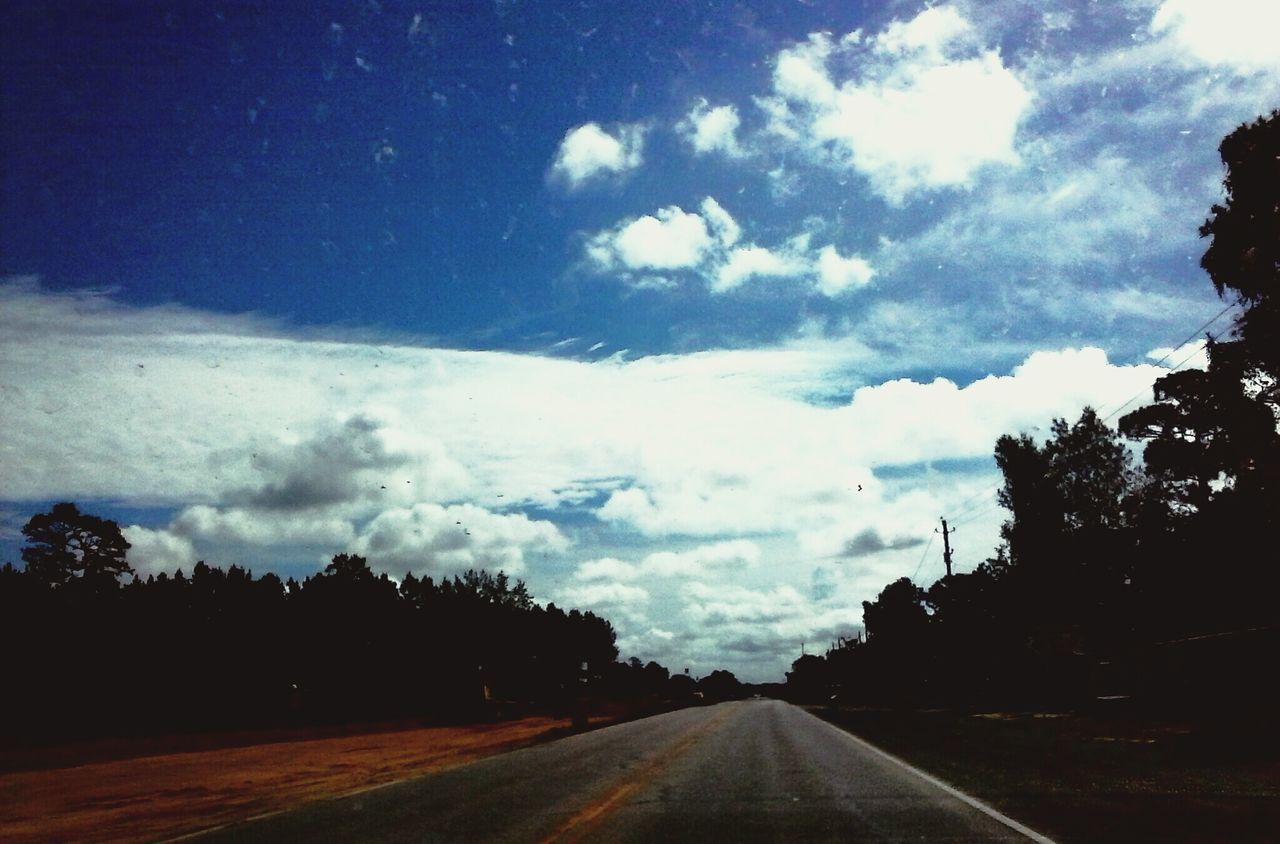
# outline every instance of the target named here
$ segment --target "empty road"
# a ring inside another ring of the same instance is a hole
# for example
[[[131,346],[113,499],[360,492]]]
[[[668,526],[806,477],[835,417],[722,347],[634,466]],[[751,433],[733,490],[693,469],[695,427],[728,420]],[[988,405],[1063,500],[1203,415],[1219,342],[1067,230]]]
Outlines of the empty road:
[[[502,842],[653,841],[1046,841],[1007,818],[903,765],[802,710],[779,701],[744,701],[683,710],[574,736],[445,771],[212,831],[200,841],[498,841]]]

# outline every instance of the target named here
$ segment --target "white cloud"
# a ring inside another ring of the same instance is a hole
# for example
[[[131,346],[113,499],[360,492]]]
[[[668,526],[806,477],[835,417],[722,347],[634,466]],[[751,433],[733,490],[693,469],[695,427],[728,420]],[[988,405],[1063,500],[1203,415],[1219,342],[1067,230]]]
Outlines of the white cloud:
[[[1280,6],[1265,0],[1166,0],[1156,11],[1151,22],[1151,31],[1168,36],[1197,59],[1209,65],[1225,65],[1245,73],[1280,68],[1280,51],[1277,47],[1276,33],[1280,31]]]
[[[619,128],[615,138],[595,123],[586,123],[568,131],[561,143],[552,166],[552,173],[566,180],[571,188],[576,188],[602,174],[620,174],[639,167],[643,163],[644,127],[638,124],[626,125]]]
[[[867,43],[846,39],[837,44],[827,35],[813,35],[807,42],[781,52],[776,59],[772,97],[761,99],[771,130],[839,166],[849,166],[866,176],[875,190],[891,202],[900,203],[922,189],[967,186],[980,167],[989,164],[1014,164],[1020,160],[1014,145],[1015,134],[1033,99],[1027,87],[1002,61],[997,51],[982,49],[969,36],[973,29],[952,7],[930,7],[909,22],[895,22]],[[837,55],[844,62],[853,61],[858,71],[849,79],[835,80],[828,66]]]
[[[352,462],[355,481],[331,479],[344,495],[313,498],[294,528],[280,522],[271,530],[331,532],[327,516],[354,522],[393,510],[408,520],[412,507],[429,502],[442,509],[466,501],[491,509],[531,505],[552,508],[607,493],[602,516],[655,531],[769,531],[791,523],[808,510],[839,509],[873,463],[985,455],[997,434],[1094,404],[1123,400],[1163,372],[1158,366],[1116,367],[1098,349],[1034,353],[1009,375],[993,376],[963,387],[949,382],[892,381],[854,391],[874,358],[857,341],[812,339],[772,348],[593,361],[244,335],[230,317],[206,333],[163,333],[172,316],[167,310],[115,309],[93,316],[100,302],[7,290],[7,307],[0,309],[0,367],[12,389],[0,412],[9,447],[0,453],[0,470],[14,499],[107,498],[190,507],[179,521],[191,535],[251,539],[240,511],[271,512],[261,492],[286,488],[323,454],[335,431],[350,430],[342,418],[380,419],[378,429],[364,433],[375,465],[383,452],[404,461],[384,468]],[[63,316],[30,333],[20,315],[60,302]],[[298,457],[283,450],[260,466],[251,455],[294,435]],[[853,398],[844,409],[812,405],[807,397],[844,391]],[[61,373],[57,380],[18,377],[43,367]],[[47,437],[49,419],[58,420],[59,438]],[[440,509],[413,516],[425,525]]]
[[[814,34],[804,43],[783,51],[777,55],[773,78],[774,92],[783,98],[796,101],[814,107],[834,108],[838,95],[838,87],[828,75],[825,65],[833,50],[831,38],[824,34]]]
[[[198,559],[194,546],[184,537],[175,535],[164,530],[156,530],[136,525],[122,528],[122,534],[131,546],[127,553],[127,560],[138,576],[144,579],[149,575],[164,573],[172,574],[180,568],[189,573]]]
[[[622,222],[613,229],[596,235],[588,245],[588,254],[601,268],[652,269],[664,270],[693,268],[702,262],[713,242],[705,220],[698,213],[686,212],[676,205],[658,210],[654,215],[647,215]]]
[[[876,51],[894,55],[909,55],[924,53],[936,62],[945,60],[948,47],[973,33],[973,27],[954,7],[943,5],[927,8],[909,21],[893,20],[873,42]]]
[[[612,583],[610,584],[595,584],[567,587],[562,593],[568,600],[577,605],[596,606],[604,604],[634,604],[647,602],[650,594],[643,588],[624,584]]]
[[[695,577],[704,576],[717,570],[732,571],[752,566],[759,561],[761,553],[758,545],[750,540],[739,539],[705,545],[683,552],[661,551],[646,556],[640,567],[647,574],[670,577]]]
[[[834,246],[828,245],[820,251],[817,261],[818,283],[819,290],[829,296],[835,296],[851,288],[861,287],[870,283],[875,273],[869,262],[857,255],[846,257],[841,256]]]
[[[868,380],[878,362],[867,345],[817,336],[770,348],[586,361],[292,336],[240,318],[118,306],[100,294],[64,295],[0,286],[0,381],[7,395],[0,412],[7,447],[0,451],[0,474],[14,500],[102,500],[175,508],[171,523],[128,528],[140,572],[190,566],[193,558],[270,568],[293,547],[312,566],[339,550],[363,554],[381,571],[447,574],[475,566],[521,574],[539,597],[620,602],[630,636],[655,628],[674,632],[670,653],[690,662],[724,645],[750,666],[784,639],[815,635],[838,623],[816,605],[755,632],[746,628],[749,608],[714,607],[711,594],[696,596],[703,615],[726,619],[713,638],[681,621],[682,584],[692,578],[713,588],[732,585],[795,603],[781,585],[807,595],[815,556],[831,556],[840,574],[831,606],[855,603],[919,559],[919,547],[906,545],[941,512],[972,494],[973,478],[933,474],[891,484],[878,478],[873,466],[988,457],[996,436],[1076,414],[1085,402],[1104,408],[1147,389],[1163,366],[1115,366],[1097,349],[1031,354],[1019,368],[971,383]],[[653,597],[626,590],[560,594],[571,548],[584,560],[570,585],[635,586]],[[994,546],[995,523],[966,529],[976,555]],[[32,372],[58,372],[58,378],[32,378]]]
[[[753,245],[736,248],[729,253],[725,262],[718,269],[711,283],[711,291],[720,293],[734,289],[750,279],[757,277],[793,277],[804,273],[807,269],[806,263],[796,257]]]
[[[555,602],[562,605],[593,611],[617,624],[619,620],[632,626],[645,625],[646,607],[650,600],[650,593],[643,587],[628,584],[593,582],[561,588],[556,594]]]
[[[354,539],[355,532],[349,519],[332,513],[298,512],[283,512],[266,508],[217,508],[207,505],[196,505],[182,510],[170,525],[170,531],[184,538],[222,545],[282,546],[319,544],[333,547],[335,552],[347,548]]]
[[[843,259],[831,245],[816,253],[810,248],[811,234],[805,231],[774,248],[752,244],[737,246],[743,229],[732,215],[712,197],[705,197],[700,206],[700,214],[672,206],[658,210],[655,214],[624,220],[612,228],[593,235],[586,243],[586,255],[597,271],[614,273],[635,289],[666,289],[676,286],[670,278],[649,275],[646,270],[680,270],[703,276],[712,294],[733,291],[754,278],[799,278],[808,282],[809,288],[829,297],[837,295],[852,287],[865,286],[875,274],[869,262],[857,255]]]
[[[1110,151],[1096,155],[1090,161],[1063,156],[1061,149],[1035,150],[1032,160],[1039,167],[1035,176],[993,184],[978,198],[952,213],[910,243],[908,252],[939,256],[949,261],[989,263],[993,255],[1005,258],[1025,256],[1038,272],[1089,265],[1115,266],[1128,263],[1134,250],[1165,246],[1170,237],[1180,243],[1187,239],[1185,232],[1159,225],[1168,215],[1167,207],[1172,186],[1148,181],[1167,178]]]
[[[1199,339],[1178,347],[1158,347],[1147,353],[1147,358],[1154,361],[1159,365],[1180,369],[1207,369],[1209,364],[1208,345],[1205,340]]]
[[[865,458],[876,464],[911,463],[932,460],[943,454],[956,458],[987,456],[999,435],[1044,425],[1054,417],[1075,417],[1086,404],[1105,412],[1148,387],[1163,371],[1151,365],[1114,366],[1100,348],[1084,348],[1033,353],[1009,375],[992,375],[962,387],[942,377],[926,384],[903,378],[856,390],[849,405],[841,411]]]
[[[685,591],[688,612],[695,622],[701,625],[717,626],[735,622],[741,622],[753,625],[772,623],[809,614],[808,602],[795,588],[786,585],[778,586],[768,591],[758,591],[736,586],[714,585],[695,582],[689,584]]]
[[[580,565],[574,575],[577,580],[602,580],[625,581],[634,580],[640,573],[637,567],[619,559],[610,557],[586,561]]]
[[[399,575],[405,572],[435,574],[473,568],[519,574],[525,569],[525,552],[559,552],[568,547],[568,541],[551,522],[531,520],[523,514],[497,514],[471,504],[453,505],[417,504],[411,507],[382,512],[365,527],[352,545],[352,550],[367,557],[376,569]]]
[[[640,577],[655,578],[691,578],[726,572],[740,571],[755,565],[760,560],[761,552],[757,543],[744,539],[735,539],[704,545],[681,551],[659,551],[646,555],[637,565],[610,557],[586,561],[580,565],[574,575],[575,579],[587,581],[606,580],[617,582],[631,581]]]
[[[731,215],[712,197],[705,197],[700,207],[702,214],[720,246],[728,248],[733,246],[741,236],[741,228]]]
[[[741,122],[736,108],[732,105],[726,105],[711,107],[707,100],[703,99],[698,102],[687,116],[677,125],[677,129],[691,145],[696,153],[703,154],[719,151],[731,158],[737,158],[746,154],[739,144],[736,134]]]

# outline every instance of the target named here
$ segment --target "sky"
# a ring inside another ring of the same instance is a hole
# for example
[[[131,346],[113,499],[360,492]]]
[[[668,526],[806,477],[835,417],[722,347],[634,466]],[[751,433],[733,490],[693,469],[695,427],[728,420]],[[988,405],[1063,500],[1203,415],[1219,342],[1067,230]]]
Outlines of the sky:
[[[950,520],[956,572],[972,571],[999,543],[993,442],[1003,433],[1042,435],[1089,404],[1110,418],[1149,399],[1151,382],[1174,367],[1203,365],[1202,335],[1228,330],[1231,316],[1200,268],[1199,225],[1222,195],[1218,142],[1236,126],[1280,106],[1280,7],[1258,0],[654,3],[526,1],[281,3],[108,1],[8,4],[0,14],[0,196],[0,558],[18,562],[24,521],[59,500],[120,522],[140,576],[207,562],[302,578],[342,551],[366,555],[375,571],[439,577],[481,567],[522,577],[538,599],[600,612],[616,625],[621,653],[702,675],[723,667],[750,681],[780,680],[793,659],[858,631],[863,602],[903,575],[926,585],[943,574],[939,518]]]

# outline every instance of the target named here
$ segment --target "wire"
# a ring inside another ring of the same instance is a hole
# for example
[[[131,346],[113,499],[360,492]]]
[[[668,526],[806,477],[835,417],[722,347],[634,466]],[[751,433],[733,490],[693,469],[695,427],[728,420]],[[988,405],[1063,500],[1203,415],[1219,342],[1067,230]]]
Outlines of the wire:
[[[936,534],[931,534],[929,540],[917,566],[911,577],[913,584],[926,558],[934,540]]]
[[[1212,325],[1231,309],[1236,307],[1238,303],[1230,303],[1194,332],[1185,340],[1172,348],[1153,365],[1159,366],[1169,359],[1175,352],[1184,347]],[[1145,387],[1100,419],[1104,422],[1107,421],[1126,408],[1133,402],[1148,392]],[[1197,348],[1168,370],[1175,371],[1193,357],[1201,353],[1201,349]],[[1209,339],[1215,339],[1212,334]]]
[[[970,496],[958,505],[956,514],[952,519],[952,524],[957,526],[971,522],[999,506],[991,501],[982,502],[978,500],[1000,489],[1001,484],[997,483]],[[1229,303],[1181,342],[1170,348],[1168,352],[1152,365],[1159,366],[1163,364],[1176,352],[1198,337],[1239,303]],[[1104,422],[1108,421],[1147,393],[1149,388],[1143,388],[1100,419]],[[1202,352],[1198,347],[1170,368],[1170,372],[1176,371],[1189,360]],[[1215,339],[1211,334],[1210,339]]]
[[[1185,340],[1181,343],[1173,347],[1154,365],[1159,365],[1166,361],[1173,353],[1195,339],[1211,325],[1215,322],[1231,309],[1236,307],[1240,303],[1230,303],[1194,332]]]
[[[953,524],[962,524],[971,513],[983,510],[991,506],[990,498],[983,500],[979,499],[989,496],[1000,488],[1001,484],[997,484],[985,488],[971,496],[959,505],[951,519]]]

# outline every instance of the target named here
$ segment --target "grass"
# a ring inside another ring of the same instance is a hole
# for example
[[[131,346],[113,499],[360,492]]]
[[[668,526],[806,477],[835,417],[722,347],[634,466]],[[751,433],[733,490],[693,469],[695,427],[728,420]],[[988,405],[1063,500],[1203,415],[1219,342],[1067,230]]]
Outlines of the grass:
[[[1275,740],[1246,729],[1063,713],[968,713],[949,710],[893,710],[850,708],[814,708],[814,713],[960,788],[1059,842],[1272,842],[1280,840],[1280,759]]]

